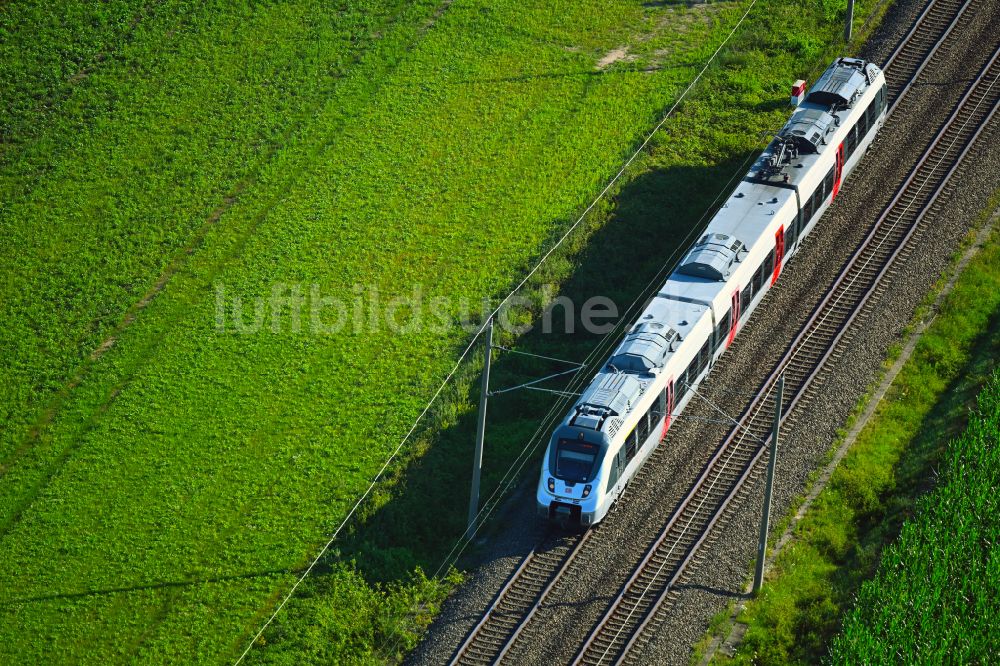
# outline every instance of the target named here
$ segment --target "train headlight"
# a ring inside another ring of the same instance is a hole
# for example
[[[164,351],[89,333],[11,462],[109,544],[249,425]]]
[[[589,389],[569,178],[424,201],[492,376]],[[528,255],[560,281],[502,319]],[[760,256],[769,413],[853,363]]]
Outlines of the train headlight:
[[[547,484],[548,488],[549,491],[554,493],[555,489],[555,482],[554,478],[549,477],[548,480]]]
[[[582,495],[583,498],[587,498],[592,490],[592,486],[588,484],[584,487]]]

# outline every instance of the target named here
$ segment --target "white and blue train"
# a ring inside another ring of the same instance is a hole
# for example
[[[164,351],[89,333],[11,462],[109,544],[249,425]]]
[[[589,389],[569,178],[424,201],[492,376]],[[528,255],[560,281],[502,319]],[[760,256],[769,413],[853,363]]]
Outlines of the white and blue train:
[[[673,418],[682,412],[716,360],[725,351],[768,289],[777,281],[783,267],[837,195],[843,181],[865,153],[885,119],[887,104],[884,75],[878,67],[860,59],[840,58],[828,68],[707,226],[706,230],[643,311],[620,344],[553,433],[544,458],[536,498],[539,515],[565,525],[591,526],[601,521],[639,468],[666,436]]]

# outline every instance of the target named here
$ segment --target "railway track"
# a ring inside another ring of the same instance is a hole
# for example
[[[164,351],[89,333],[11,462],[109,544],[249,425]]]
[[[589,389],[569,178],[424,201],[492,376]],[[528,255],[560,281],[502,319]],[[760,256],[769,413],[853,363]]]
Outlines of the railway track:
[[[761,414],[771,414],[773,404],[768,393],[760,404],[752,406],[754,416],[744,427],[744,443],[757,443],[757,447],[736,446],[726,455],[732,435],[726,441],[706,468],[706,473],[676,511],[666,527],[625,587],[625,591],[637,585],[649,585],[670,573],[664,589],[671,590],[678,577],[692,561],[697,561],[697,551],[731,500],[733,487],[742,487],[756,472],[770,428],[759,423]],[[528,554],[495,597],[492,604],[452,656],[450,664],[496,664],[503,660],[594,532],[590,531],[553,547],[537,547]],[[960,25],[974,19],[968,9],[981,0],[932,0],[885,63],[891,114],[935,54]],[[579,663],[613,663],[629,653],[664,601],[663,594],[647,595],[639,599],[635,609],[625,612],[629,620],[613,630],[614,640],[604,643],[610,634],[594,629],[575,661]],[[666,543],[668,530],[678,529],[692,519],[701,520],[702,528],[697,536],[686,534],[663,554],[653,555]],[[658,448],[633,482],[639,484],[662,450]],[[816,321],[816,328],[827,336],[837,333],[828,321]],[[786,384],[796,369],[809,363],[805,355],[786,373]],[[611,613],[623,602],[624,591],[605,618],[612,628]],[[718,466],[714,482],[707,479],[708,469]],[[785,400],[794,395],[793,405],[802,394],[788,390]],[[845,312],[843,304],[836,304],[830,307]],[[699,488],[703,494],[696,501],[694,495]],[[632,624],[637,630],[625,631]],[[604,655],[594,661],[594,654]],[[776,374],[765,385],[770,386]]]
[[[932,0],[920,15],[910,30],[886,61],[882,68],[886,72],[892,71],[892,78],[887,78],[889,98],[892,102],[889,111],[890,115],[899,102],[941,46],[963,20],[971,21],[973,12],[965,11],[973,4],[974,0]]]
[[[452,657],[450,664],[468,666],[496,663],[504,657],[558,581],[593,533],[592,529],[581,535],[558,538],[548,537],[525,558],[495,598],[491,606]]]
[[[853,255],[765,383],[761,392],[723,443],[609,609],[584,642],[573,663],[591,665],[632,663],[637,648],[644,644],[675,597],[675,585],[697,557],[698,548],[725,516],[727,507],[761,470],[774,407],[773,388],[780,375],[785,377],[785,413],[791,412],[807,393],[808,388],[834,352],[849,327],[884,282],[899,257],[912,248],[911,240],[975,141],[995,117],[1000,99],[1000,52],[998,48],[976,78],[858,250]]]

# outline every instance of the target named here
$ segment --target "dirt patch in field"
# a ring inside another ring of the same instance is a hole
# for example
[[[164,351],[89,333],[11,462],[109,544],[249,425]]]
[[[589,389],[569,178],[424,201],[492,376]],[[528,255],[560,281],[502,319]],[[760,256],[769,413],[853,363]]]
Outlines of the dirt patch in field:
[[[599,60],[596,65],[596,69],[603,71],[615,63],[621,61],[626,61],[635,60],[634,56],[630,56],[628,53],[628,47],[620,47],[610,51]]]

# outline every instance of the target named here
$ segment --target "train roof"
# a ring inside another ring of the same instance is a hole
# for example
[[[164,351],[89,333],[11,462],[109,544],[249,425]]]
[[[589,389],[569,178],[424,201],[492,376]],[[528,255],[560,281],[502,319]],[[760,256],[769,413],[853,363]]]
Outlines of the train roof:
[[[876,66],[860,59],[841,58],[829,67],[723,205],[659,291],[643,311],[605,365],[582,394],[571,413],[569,424],[604,432],[613,437],[657,373],[669,364],[679,343],[698,328],[713,324],[711,308],[728,304],[727,283],[733,271],[755,269],[765,251],[761,242],[777,219],[788,219],[787,206],[799,211],[794,189],[801,187],[808,191],[825,175],[812,168],[832,146],[825,139],[848,119],[856,103],[882,74]],[[686,364],[696,350],[689,350],[680,361]]]
[[[752,248],[785,206],[799,207],[795,197],[796,186],[808,191],[825,175],[812,168],[834,145],[827,136],[847,121],[855,104],[882,74],[877,66],[860,59],[842,58],[833,63],[810,90],[805,102],[799,106],[710,222],[705,232],[668,280],[667,286],[673,292],[708,301],[718,289],[718,281],[725,279],[725,266],[732,267],[739,257],[734,243],[741,243],[743,248]],[[715,253],[711,269],[691,270],[688,264],[700,261],[705,254],[704,248],[716,243],[720,238],[735,248],[729,252]],[[710,286],[706,289],[698,289],[697,282]]]

